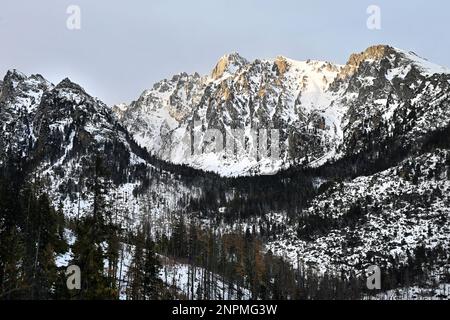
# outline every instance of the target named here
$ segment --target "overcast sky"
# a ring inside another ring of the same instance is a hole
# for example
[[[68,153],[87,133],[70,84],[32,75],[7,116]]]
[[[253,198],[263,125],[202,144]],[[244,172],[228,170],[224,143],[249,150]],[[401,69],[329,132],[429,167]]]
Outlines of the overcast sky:
[[[88,92],[109,104],[128,102],[137,98],[145,88],[149,88],[157,81],[183,71],[205,74],[210,72],[219,58],[226,53],[237,51],[247,59],[268,58],[283,55],[296,60],[321,59],[344,64],[352,52],[358,52],[373,44],[388,44],[412,51],[438,64],[450,66],[450,2],[441,0],[370,0],[345,0],[341,1],[323,0],[306,1],[260,0],[135,0],[123,1],[101,0],[16,0],[12,1],[0,0],[0,72],[3,76],[8,69],[16,68],[27,74],[39,73],[56,84],[66,76],[83,86]],[[371,30],[367,28],[367,7],[373,4],[381,8],[381,30]],[[81,10],[81,30],[70,30],[65,26],[69,16],[66,12],[69,5],[78,5]]]

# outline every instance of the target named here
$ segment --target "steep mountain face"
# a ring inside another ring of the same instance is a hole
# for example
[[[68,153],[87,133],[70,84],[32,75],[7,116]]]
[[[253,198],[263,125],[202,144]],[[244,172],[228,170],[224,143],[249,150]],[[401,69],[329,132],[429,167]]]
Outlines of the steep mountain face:
[[[55,202],[64,202],[64,207],[69,216],[77,215],[82,216],[85,210],[89,209],[89,196],[87,181],[95,175],[95,165],[96,158],[102,158],[102,166],[108,169],[108,175],[112,183],[108,192],[114,192],[116,188],[135,181],[134,175],[139,165],[146,162],[138,156],[132,147],[125,131],[120,128],[106,105],[88,95],[81,87],[65,79],[52,90],[44,93],[34,119],[35,125],[33,133],[36,137],[36,142],[33,152],[33,160],[37,165],[36,170],[43,179],[49,179],[50,194],[55,197]],[[83,193],[87,195],[83,200]]]
[[[271,174],[294,164],[302,164],[308,166],[319,166],[329,160],[334,160],[370,149],[374,141],[380,146],[388,142],[393,135],[400,139],[396,143],[413,145],[429,131],[447,126],[449,120],[448,101],[449,71],[411,53],[386,46],[374,46],[359,54],[352,55],[345,66],[311,60],[300,62],[281,57],[271,60],[257,60],[250,62],[235,53],[221,58],[210,76],[205,77],[181,75],[163,81],[142,95],[139,102],[117,108],[122,123],[130,131],[141,146],[146,148],[162,159],[220,173],[226,176],[257,174]]]
[[[370,150],[373,145],[377,146],[377,153],[389,143],[394,143],[396,147],[411,148],[419,148],[424,137],[431,132],[447,127],[450,123],[449,94],[450,77],[449,70],[431,63],[410,52],[383,46],[371,47],[362,54],[352,56],[331,89],[336,91],[339,97],[335,103],[347,108],[342,124],[342,129],[344,134],[342,143],[338,148],[342,154],[348,155]]]
[[[5,76],[1,86],[0,97],[0,163],[4,162],[9,154],[15,155],[21,158],[28,156],[32,145],[36,139],[33,133],[33,118],[44,92],[52,89],[53,85],[47,81],[40,75],[33,75],[28,77],[16,70],[9,70]]]
[[[325,92],[342,67],[330,63],[315,61],[298,62],[282,57],[271,60],[256,60],[250,63],[235,53],[221,58],[211,75],[207,77],[180,75],[156,85],[153,90],[144,92],[140,99],[140,104],[132,103],[123,113],[121,120],[124,125],[133,135],[140,145],[150,150],[163,159],[176,163],[185,163],[197,168],[219,172],[225,175],[245,174],[251,171],[257,173],[272,173],[287,165],[290,160],[309,156],[316,159],[330,151],[337,142],[339,128],[336,124],[336,110],[329,108],[329,100]],[[163,124],[152,116],[152,121],[147,121],[141,115],[155,109],[162,114],[168,109],[184,110],[180,117],[156,117],[163,120]],[[188,81],[188,85],[184,83],[181,108],[178,99],[174,99],[173,95],[180,96],[180,92],[172,90],[179,87],[179,78]],[[171,94],[166,96],[164,101],[145,100],[147,96],[164,98],[160,93],[161,88],[171,88]],[[132,125],[137,117],[145,122],[144,126]],[[289,149],[289,139],[296,140],[290,144],[300,146],[297,150]],[[298,145],[297,140],[306,142]],[[146,140],[141,139],[145,136],[150,137]]]
[[[132,102],[130,106],[123,105],[115,106],[113,109],[121,120],[123,124],[133,135],[138,144],[153,153],[157,154],[164,148],[168,147],[164,145],[168,134],[178,126],[192,111],[193,106],[199,103],[201,96],[206,84],[205,78],[200,77],[198,74],[190,75],[184,73],[175,76],[170,80],[164,80],[154,85],[153,89],[145,91],[136,102]]]

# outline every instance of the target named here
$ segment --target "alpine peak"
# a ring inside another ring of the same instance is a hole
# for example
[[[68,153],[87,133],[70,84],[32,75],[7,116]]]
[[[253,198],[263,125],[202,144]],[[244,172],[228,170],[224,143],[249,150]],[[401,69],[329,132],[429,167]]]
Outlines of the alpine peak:
[[[71,81],[69,78],[65,78],[54,88],[59,89],[72,89],[78,91],[79,91],[84,94],[87,94],[83,88],[79,85]]]
[[[221,57],[216,65],[216,66],[212,72],[212,77],[215,81],[220,78],[227,72],[232,74],[234,73],[243,66],[249,63],[248,60],[243,57],[236,52],[232,52],[234,53],[227,54]]]
[[[359,53],[355,53],[351,54],[349,59],[347,63],[341,72],[339,77],[342,79],[349,78],[347,77],[352,76],[363,62],[369,60],[379,61],[383,58],[396,52],[394,48],[386,45],[376,45],[368,47],[365,51]]]

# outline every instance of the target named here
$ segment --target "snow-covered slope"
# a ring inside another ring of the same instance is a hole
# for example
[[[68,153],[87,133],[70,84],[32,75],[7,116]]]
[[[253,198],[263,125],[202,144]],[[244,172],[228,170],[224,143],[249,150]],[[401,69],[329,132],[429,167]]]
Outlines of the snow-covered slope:
[[[224,278],[201,267],[192,268],[189,264],[185,264],[174,261],[166,257],[161,256],[162,266],[159,275],[160,278],[166,286],[175,290],[181,297],[191,297],[191,292],[189,276],[193,278],[193,286],[194,300],[208,299],[217,300],[251,300],[251,293],[247,289],[236,286],[230,286]],[[203,292],[201,286],[201,280],[206,277],[211,280],[212,286],[209,290],[211,292]]]
[[[383,146],[391,144],[401,146],[405,148],[414,148],[420,145],[420,141],[431,132],[448,126],[450,122],[449,94],[450,82],[450,70],[433,64],[412,53],[386,46],[373,47],[358,55],[353,55],[333,85],[332,90],[338,93],[339,98],[334,103],[347,109],[342,122],[343,142],[338,148],[342,155],[349,155],[369,151],[373,145]],[[381,152],[379,147],[372,156],[376,157]]]
[[[293,264],[302,263],[321,272],[363,272],[369,265],[377,265],[385,269],[406,265],[421,252],[425,252],[431,256],[432,252],[441,254],[450,252],[450,227],[449,223],[450,211],[450,151],[439,150],[406,160],[397,166],[372,176],[360,177],[348,182],[333,183],[327,191],[315,198],[307,209],[303,211],[299,220],[289,224],[286,232],[275,240],[270,242],[268,246],[274,253],[288,258]],[[443,254],[433,267],[439,266],[442,273],[446,272],[450,266]]]

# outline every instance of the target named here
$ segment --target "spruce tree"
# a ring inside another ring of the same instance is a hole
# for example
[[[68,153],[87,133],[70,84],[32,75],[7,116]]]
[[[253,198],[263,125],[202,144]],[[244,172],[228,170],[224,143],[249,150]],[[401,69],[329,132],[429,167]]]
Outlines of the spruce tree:
[[[58,272],[55,261],[55,256],[65,253],[68,248],[67,243],[61,231],[64,227],[64,218],[61,212],[56,211],[51,205],[48,196],[45,194],[40,195],[38,200],[25,194],[23,203],[27,206],[31,204],[33,209],[27,212],[27,221],[25,227],[24,241],[26,244],[26,252],[24,262],[24,273],[30,288],[30,299],[48,299],[52,297],[55,289],[55,284],[58,279]],[[30,203],[28,204],[26,198]]]
[[[143,254],[145,243],[145,238],[143,230],[139,229],[134,239],[134,250],[132,262],[129,268],[128,273],[128,277],[130,281],[127,294],[127,298],[133,300],[144,300],[143,292],[144,272],[144,254]]]
[[[106,181],[108,181],[108,175],[101,157],[97,154],[93,160],[92,178],[87,183],[88,190],[92,193],[93,199],[92,210],[91,214],[78,220],[75,228],[76,240],[73,246],[72,251],[74,255],[74,259],[73,263],[79,266],[81,270],[81,289],[76,297],[84,299],[116,299],[118,294],[115,283],[112,276],[112,272],[105,272],[105,267],[104,260],[109,257],[115,259],[116,255],[108,251],[112,244],[117,247],[117,243],[113,243],[116,239],[110,236],[111,225],[107,223],[110,211],[108,210],[106,198],[107,190]],[[109,266],[114,270],[113,263]],[[107,240],[110,240],[109,245]]]
[[[155,252],[155,246],[153,241],[150,227],[147,222],[144,229],[145,240],[144,257],[144,267],[143,288],[143,292],[145,299],[156,299],[160,296],[161,282],[159,278],[159,274],[160,264]]]
[[[159,271],[161,266],[155,251],[155,245],[151,233],[150,227],[148,223],[144,223],[134,238],[134,253],[132,263],[129,271],[130,285],[127,293],[129,298],[133,300],[152,300],[159,299],[162,294],[162,282],[159,277]]]

